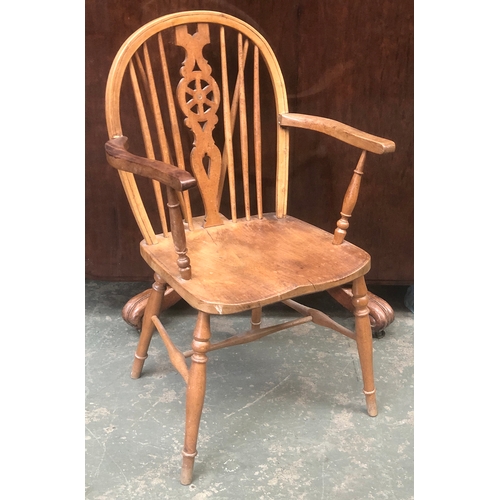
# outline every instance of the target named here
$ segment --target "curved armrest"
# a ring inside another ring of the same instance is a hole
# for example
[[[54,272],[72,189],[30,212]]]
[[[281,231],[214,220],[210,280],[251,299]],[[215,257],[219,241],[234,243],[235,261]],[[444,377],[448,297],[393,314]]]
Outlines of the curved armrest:
[[[109,164],[116,169],[126,171],[156,180],[167,185],[177,191],[183,191],[194,187],[197,183],[195,178],[187,171],[161,161],[144,158],[128,152],[127,149],[128,137],[121,136],[108,140],[105,145],[106,156]]]
[[[296,113],[285,113],[279,115],[278,121],[281,126],[289,126],[317,131],[331,136],[358,148],[378,154],[390,153],[395,151],[395,144],[393,141],[375,136],[361,131],[337,121],[321,117]]]

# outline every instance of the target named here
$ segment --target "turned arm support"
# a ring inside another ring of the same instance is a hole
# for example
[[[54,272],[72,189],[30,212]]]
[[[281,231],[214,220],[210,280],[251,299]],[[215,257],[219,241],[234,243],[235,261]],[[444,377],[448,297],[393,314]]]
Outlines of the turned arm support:
[[[350,183],[345,194],[341,211],[341,217],[337,222],[337,226],[334,232],[333,244],[339,245],[344,241],[349,225],[349,218],[351,217],[357,201],[367,151],[378,154],[390,153],[395,151],[395,144],[393,141],[375,136],[364,132],[334,120],[316,116],[294,113],[284,113],[279,115],[278,120],[281,126],[289,126],[321,132],[362,150],[361,155],[355,169]]]
[[[182,214],[179,201],[178,193],[196,186],[196,179],[188,172],[182,169],[163,162],[134,155],[127,151],[128,138],[124,136],[111,138],[105,145],[106,157],[110,165],[117,169],[146,177],[165,184],[167,193],[167,205],[169,210],[171,223],[171,232],[176,252],[178,256],[177,262],[181,278],[188,280],[191,276],[190,260],[187,254],[186,239]]]
[[[378,154],[390,153],[395,151],[395,144],[393,141],[375,136],[364,132],[334,120],[315,116],[296,113],[285,113],[279,115],[278,121],[281,126],[288,126],[317,131],[323,133],[340,140],[346,143],[364,150]]]
[[[105,150],[108,163],[114,168],[156,180],[177,191],[184,191],[193,187],[196,185],[196,180],[189,172],[158,160],[153,160],[135,155],[127,151],[128,143],[128,138],[124,136],[120,136],[110,139],[105,145]]]

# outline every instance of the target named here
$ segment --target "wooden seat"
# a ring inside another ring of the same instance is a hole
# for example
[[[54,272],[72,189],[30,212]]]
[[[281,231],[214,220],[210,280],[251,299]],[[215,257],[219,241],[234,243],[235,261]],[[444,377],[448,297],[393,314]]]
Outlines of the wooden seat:
[[[271,214],[265,214],[263,219],[253,218],[248,222],[244,219],[235,224],[229,221],[222,225],[186,233],[190,259],[198,264],[192,270],[192,278],[186,281],[181,278],[177,265],[177,255],[171,238],[162,238],[157,245],[141,244],[141,255],[155,271],[188,302],[199,310],[211,314],[229,314],[267,305],[289,298],[329,289],[351,281],[367,272],[370,265],[370,256],[363,250],[347,242],[342,245],[332,245],[332,234],[289,216],[280,219]],[[306,247],[308,255],[304,258]]]
[[[364,277],[370,270],[370,254],[345,239],[357,199],[367,153],[384,154],[395,150],[394,142],[358,130],[328,118],[289,113],[284,77],[270,45],[254,27],[232,16],[207,10],[171,14],[150,22],[131,35],[118,52],[110,70],[106,92],[106,117],[109,135],[105,148],[109,164],[118,170],[127,198],[143,238],[139,246],[141,255],[154,273],[154,283],[147,299],[139,340],[132,368],[132,378],[139,378],[153,333],[157,331],[164,342],[172,363],[187,383],[185,437],[182,453],[181,483],[191,484],[206,383],[207,353],[213,350],[249,342],[308,321],[331,329],[356,341],[363,375],[363,390],[369,416],[377,415],[372,356],[369,297]],[[289,129],[293,127],[319,132],[361,150],[343,200],[339,200],[340,217],[333,234],[287,214],[289,153]],[[181,297],[198,311],[191,351],[180,352],[158,318],[169,292],[173,298]],[[295,298],[324,290],[336,298],[336,289],[351,283],[351,306],[355,319],[355,331],[345,328],[324,313],[301,304]],[[210,316],[236,313],[252,310],[252,319],[248,330],[218,343],[211,343]],[[261,328],[263,306],[281,302],[298,312],[297,320]]]

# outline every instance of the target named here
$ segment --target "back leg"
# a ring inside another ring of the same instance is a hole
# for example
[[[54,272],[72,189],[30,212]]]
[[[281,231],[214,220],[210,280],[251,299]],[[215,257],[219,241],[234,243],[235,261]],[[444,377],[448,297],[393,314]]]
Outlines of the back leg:
[[[384,329],[388,327],[394,320],[395,315],[391,306],[383,299],[368,291],[367,293],[368,301],[367,306],[369,310],[370,323],[372,330],[372,336],[376,338],[382,338],[385,334]],[[348,287],[337,287],[326,291],[338,302],[338,303],[353,313],[354,309],[352,302],[352,289]]]
[[[376,394],[374,380],[372,335],[370,323],[368,303],[367,289],[364,277],[362,276],[353,282],[352,290],[353,294],[352,303],[354,308],[355,322],[356,339],[364,386],[363,390],[366,400],[367,411],[370,416],[377,416],[377,411]]]
[[[152,292],[152,288],[148,288],[130,299],[125,305],[122,310],[122,317],[126,323],[140,331],[142,327],[142,323],[147,303]],[[164,292],[160,312],[165,310],[177,303],[181,298],[179,294],[171,287],[167,287]]]
[[[154,276],[155,281],[152,286],[152,290],[147,302],[142,322],[142,327],[137,348],[136,351],[131,374],[131,378],[136,379],[140,377],[145,360],[148,355],[147,353],[155,327],[151,319],[154,316],[158,316],[160,312],[163,298],[166,287],[166,283],[156,272]]]

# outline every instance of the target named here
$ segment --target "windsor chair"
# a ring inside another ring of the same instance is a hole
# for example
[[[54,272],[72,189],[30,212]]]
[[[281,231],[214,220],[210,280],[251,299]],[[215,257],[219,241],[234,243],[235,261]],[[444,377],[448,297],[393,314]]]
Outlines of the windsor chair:
[[[191,484],[205,391],[207,354],[213,350],[253,341],[310,320],[355,340],[360,358],[367,414],[377,416],[367,289],[364,277],[370,268],[370,254],[344,239],[357,198],[367,153],[384,154],[395,150],[394,142],[371,135],[330,119],[289,112],[283,75],[270,45],[254,27],[230,15],[208,11],[192,11],[168,15],[149,22],[129,37],[117,53],[108,76],[105,104],[109,140],[104,147],[109,164],[117,170],[143,238],[139,245],[141,255],[154,273],[154,283],[148,296],[132,368],[131,378],[140,377],[153,333],[157,331],[163,341],[171,361],[187,384],[185,438],[182,451],[181,484]],[[289,137],[290,126],[319,132],[360,149],[360,156],[341,205],[340,217],[332,234],[287,214]],[[198,311],[190,350],[181,353],[158,318],[168,289]],[[315,292],[336,290],[345,284],[352,284],[352,309],[356,320],[353,332],[325,314],[295,301],[297,297]],[[233,314],[251,310],[249,330],[219,342],[211,342],[210,316]],[[298,319],[261,328],[262,307],[281,301],[298,313]],[[270,122],[272,132],[263,131]]]

